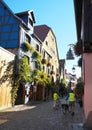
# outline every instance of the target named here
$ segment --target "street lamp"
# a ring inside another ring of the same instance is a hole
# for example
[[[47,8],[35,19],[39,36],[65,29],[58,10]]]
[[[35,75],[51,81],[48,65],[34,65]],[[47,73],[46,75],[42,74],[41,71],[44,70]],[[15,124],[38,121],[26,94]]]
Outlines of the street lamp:
[[[75,67],[72,68],[73,74],[75,71]]]
[[[72,49],[70,49],[74,47],[74,44],[69,44],[70,47],[68,51],[67,52],[66,56],[66,60],[74,60],[74,54]],[[72,88],[72,86],[73,80],[75,75],[72,75],[70,72],[69,79],[69,92]],[[72,71],[75,72],[75,67],[73,65]]]
[[[73,70],[73,74],[75,72],[76,68],[74,67],[80,67],[77,65],[73,65],[72,72]]]

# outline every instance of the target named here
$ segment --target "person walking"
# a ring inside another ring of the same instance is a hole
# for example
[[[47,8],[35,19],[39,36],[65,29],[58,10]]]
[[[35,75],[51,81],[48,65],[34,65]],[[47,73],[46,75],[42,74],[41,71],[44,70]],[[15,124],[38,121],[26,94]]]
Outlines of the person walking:
[[[69,102],[69,106],[71,114],[72,115],[76,114],[75,113],[74,111],[75,107],[75,95],[72,89],[68,95],[68,98],[67,98]]]
[[[57,108],[57,104],[59,99],[59,96],[57,92],[54,92],[53,95],[53,102],[54,100],[53,104],[53,108]]]

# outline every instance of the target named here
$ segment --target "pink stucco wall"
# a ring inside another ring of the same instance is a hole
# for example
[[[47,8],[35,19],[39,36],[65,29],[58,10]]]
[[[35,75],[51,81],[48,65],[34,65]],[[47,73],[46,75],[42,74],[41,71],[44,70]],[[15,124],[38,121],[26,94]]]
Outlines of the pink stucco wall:
[[[84,89],[84,108],[85,120],[89,120],[87,121],[91,126],[92,124],[92,53],[85,53],[87,54],[84,53],[83,57],[84,61],[84,65],[83,63],[84,69],[84,80],[85,84]]]

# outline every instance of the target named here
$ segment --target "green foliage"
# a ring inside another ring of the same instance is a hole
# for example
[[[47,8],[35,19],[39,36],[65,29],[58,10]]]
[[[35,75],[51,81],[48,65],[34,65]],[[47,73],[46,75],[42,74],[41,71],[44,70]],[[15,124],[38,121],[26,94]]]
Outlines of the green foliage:
[[[55,92],[59,92],[59,85],[57,84],[53,84],[53,91]]]
[[[67,91],[66,83],[66,79],[64,78],[62,78],[61,81],[60,85],[60,89],[61,93],[65,94]]]
[[[74,46],[74,52],[76,56],[78,56],[82,55],[83,51],[82,40],[78,41]]]
[[[41,62],[43,63],[41,64],[47,64],[47,62],[45,58],[43,58]]]
[[[25,57],[22,57],[19,61],[17,56],[16,55],[15,60],[13,71],[13,78],[12,82],[13,80],[11,93],[12,97],[11,96],[12,100],[12,104],[13,106],[17,97],[17,92],[20,82],[22,83],[27,82],[27,81],[32,82],[32,77],[30,76],[32,72],[32,70],[28,63],[28,57],[24,56]]]
[[[61,81],[62,86],[65,87],[66,87],[66,79],[64,78],[62,78]]]
[[[42,57],[41,53],[39,53],[36,49],[33,53],[33,54],[32,58],[35,59],[40,59],[40,61]]]
[[[50,74],[53,75],[51,74],[55,74],[55,71],[51,70]]]
[[[13,74],[12,78],[13,76],[12,85],[11,94],[12,106],[14,106],[17,95],[17,91],[19,86],[19,81],[18,70],[19,72],[18,65],[19,65],[18,62],[18,58],[19,57],[15,56],[15,59],[13,63],[14,63],[13,70]]]
[[[32,70],[30,66],[29,67],[28,58],[25,56],[20,59],[19,70],[19,75],[20,81],[27,82],[28,81],[32,81],[31,76],[30,78],[31,72]]]
[[[47,67],[51,67],[51,63],[49,61],[47,64]]]
[[[12,89],[11,94],[12,92],[12,99],[13,105],[15,101],[17,96],[17,91],[20,83],[25,84],[27,82],[28,82],[32,83],[33,81],[44,86],[44,87],[48,87],[51,88],[51,77],[47,75],[47,74],[42,71],[43,70],[43,66],[41,60],[42,56],[37,50],[33,52],[32,58],[37,62],[39,66],[39,71],[38,69],[32,70],[30,65],[29,67],[29,60],[27,56],[24,56],[20,59],[19,60],[17,56],[15,59],[14,72],[14,80]],[[29,43],[25,43],[26,49],[30,50],[31,51],[32,51]]]
[[[39,70],[42,71],[43,67],[41,60],[38,59],[36,60],[39,66]]]
[[[34,50],[34,49],[30,43],[26,42],[25,41],[24,45],[28,51],[29,50],[31,52],[35,51]]]
[[[84,93],[84,83],[82,82],[78,82],[76,85],[76,90],[75,90],[77,95],[82,96]]]
[[[49,85],[50,83],[51,85],[51,77],[48,77],[48,75],[42,71],[36,70],[34,70],[33,73],[32,78],[33,76],[34,81],[36,81],[36,83],[43,85],[45,87]]]
[[[11,94],[12,106],[14,106],[16,98],[17,98],[17,93],[19,85],[19,81],[18,80],[14,80],[12,87]]]
[[[37,50],[35,51],[34,52],[32,58],[36,61],[39,67],[39,70],[42,70],[42,64],[41,59],[42,57],[41,52],[40,54]]]

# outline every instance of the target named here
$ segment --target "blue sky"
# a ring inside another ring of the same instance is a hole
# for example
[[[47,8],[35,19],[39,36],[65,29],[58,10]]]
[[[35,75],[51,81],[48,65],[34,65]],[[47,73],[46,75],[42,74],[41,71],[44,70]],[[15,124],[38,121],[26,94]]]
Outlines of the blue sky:
[[[66,54],[69,48],[69,44],[78,42],[77,41],[76,36],[76,31],[75,18],[74,9],[73,0],[4,0],[4,1],[10,8],[14,13],[20,12],[28,10],[33,10],[36,22],[35,26],[38,25],[45,24],[52,28],[53,31],[56,37],[58,49],[59,57],[60,59],[64,59],[66,58]],[[76,59],[71,61],[66,61],[66,67],[68,71],[69,72],[73,71],[72,70],[73,65],[77,64],[77,62],[78,58],[74,58]],[[77,72],[77,77],[81,76],[80,75],[80,70],[77,66],[76,68]]]

